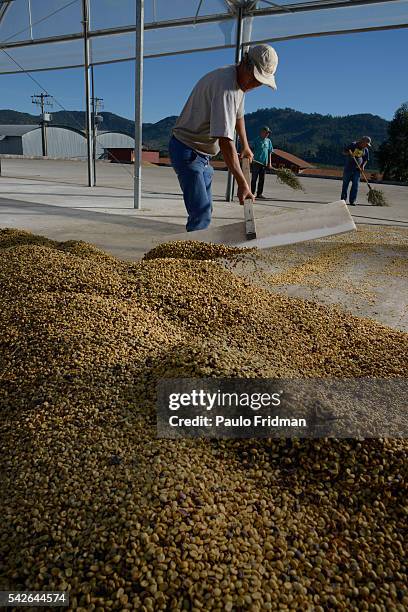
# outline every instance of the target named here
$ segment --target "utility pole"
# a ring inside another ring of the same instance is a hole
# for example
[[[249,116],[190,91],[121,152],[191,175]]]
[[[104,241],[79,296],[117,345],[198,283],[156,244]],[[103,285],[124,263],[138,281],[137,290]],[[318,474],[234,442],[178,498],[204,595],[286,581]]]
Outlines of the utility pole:
[[[47,139],[47,124],[51,121],[52,117],[49,113],[45,111],[46,107],[51,107],[53,104],[52,100],[52,96],[48,94],[41,93],[31,96],[32,103],[41,107],[41,119],[40,126],[41,124],[42,142],[42,154],[45,158],[48,154]]]

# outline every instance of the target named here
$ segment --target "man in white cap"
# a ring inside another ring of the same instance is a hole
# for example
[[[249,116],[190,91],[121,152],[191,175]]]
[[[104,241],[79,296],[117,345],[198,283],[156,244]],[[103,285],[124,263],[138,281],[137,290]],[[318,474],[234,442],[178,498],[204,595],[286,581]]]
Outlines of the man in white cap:
[[[215,155],[221,150],[225,163],[237,181],[238,189],[237,194],[241,205],[248,198],[254,198],[242,172],[234,140],[234,131],[238,134],[241,146],[241,157],[247,157],[252,161],[253,155],[247,140],[244,118],[244,93],[262,85],[277,89],[274,76],[278,63],[278,57],[274,49],[269,45],[261,44],[249,48],[239,65],[232,65],[217,69],[203,76],[192,91],[175,125],[169,145],[169,155],[181,187],[188,216],[186,231],[205,229],[211,223],[212,205],[211,183],[214,171],[209,162],[211,157]]]
[[[344,146],[343,153],[347,155],[344,167],[341,199],[347,202],[349,184],[351,183],[349,198],[349,205],[354,206],[357,198],[361,172],[359,171],[364,169],[369,160],[369,147],[371,147],[371,139],[369,136],[365,136],[356,141]]]

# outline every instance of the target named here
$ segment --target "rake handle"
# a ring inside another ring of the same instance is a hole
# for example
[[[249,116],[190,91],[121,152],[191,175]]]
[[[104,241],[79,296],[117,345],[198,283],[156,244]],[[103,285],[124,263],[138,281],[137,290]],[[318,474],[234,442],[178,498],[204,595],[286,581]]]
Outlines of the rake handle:
[[[256,227],[254,214],[253,207],[253,202],[251,198],[247,198],[244,203],[244,215],[245,231],[247,240],[251,240],[256,238]],[[244,176],[249,188],[250,188],[251,179],[250,168],[250,162],[248,158],[243,158],[241,162],[242,169]]]
[[[252,163],[255,163],[266,169],[275,169],[271,164],[271,166],[263,164],[257,160],[254,159],[253,158]]]
[[[370,191],[372,189],[371,185],[370,185],[366,176],[363,169],[361,167],[357,161],[355,157],[352,153],[350,149],[349,152],[360,172],[364,178]]]

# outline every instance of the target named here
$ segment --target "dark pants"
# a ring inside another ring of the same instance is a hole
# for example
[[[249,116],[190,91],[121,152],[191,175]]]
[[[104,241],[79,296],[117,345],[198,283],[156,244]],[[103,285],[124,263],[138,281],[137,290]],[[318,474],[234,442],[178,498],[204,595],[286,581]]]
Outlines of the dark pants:
[[[211,221],[212,209],[212,194],[211,189],[212,179],[214,171],[209,162],[209,156],[201,154],[187,146],[173,136],[170,141],[169,146],[169,154],[172,165],[177,175],[183,194],[184,201],[188,216],[186,227],[186,231],[192,231],[204,229],[208,227]]]
[[[349,204],[354,204],[357,198],[358,191],[360,179],[360,172],[357,168],[349,169],[345,168],[343,175],[343,183],[342,188],[341,199],[347,202],[348,192],[348,188],[351,181],[351,186],[349,200]]]
[[[251,183],[251,192],[259,196],[263,194],[264,183],[265,177],[265,167],[261,165],[256,163],[252,163],[251,172],[252,176]],[[257,186],[257,180],[258,182],[258,189]]]

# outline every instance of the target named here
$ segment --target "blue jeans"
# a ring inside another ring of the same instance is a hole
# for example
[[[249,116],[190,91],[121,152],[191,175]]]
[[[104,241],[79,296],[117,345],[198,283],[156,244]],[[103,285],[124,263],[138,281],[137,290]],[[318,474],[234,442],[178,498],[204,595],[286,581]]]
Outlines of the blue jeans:
[[[263,194],[264,183],[266,170],[264,166],[263,166],[254,162],[252,163],[251,172],[252,177],[251,180],[251,192],[259,196]],[[258,182],[258,189],[257,186],[257,180]]]
[[[357,198],[358,191],[360,179],[360,173],[357,168],[353,169],[349,169],[345,168],[343,175],[343,183],[342,188],[341,199],[347,201],[348,189],[349,184],[351,181],[352,185],[351,186],[349,200],[350,204],[354,204]]]
[[[183,194],[184,201],[188,216],[186,227],[186,231],[192,231],[204,229],[210,226],[212,210],[212,196],[211,187],[214,170],[209,163],[209,156],[199,153],[181,142],[173,136],[170,141],[169,146],[169,154],[172,165],[177,175]]]

